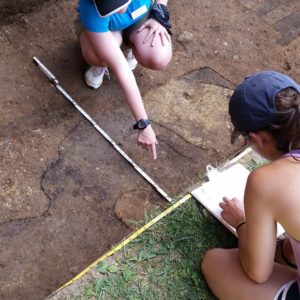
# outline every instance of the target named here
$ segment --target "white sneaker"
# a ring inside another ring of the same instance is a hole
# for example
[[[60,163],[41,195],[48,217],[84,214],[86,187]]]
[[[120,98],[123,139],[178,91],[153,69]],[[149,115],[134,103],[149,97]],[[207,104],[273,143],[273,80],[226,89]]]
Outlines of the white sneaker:
[[[86,71],[85,75],[85,79],[87,86],[93,89],[98,89],[101,85],[102,84],[104,75],[107,75],[109,78],[110,80],[109,72],[107,68],[108,67],[96,67],[92,66]]]
[[[129,49],[127,54],[126,57],[127,62],[129,66],[132,71],[136,68],[138,63],[133,54],[132,49]]]

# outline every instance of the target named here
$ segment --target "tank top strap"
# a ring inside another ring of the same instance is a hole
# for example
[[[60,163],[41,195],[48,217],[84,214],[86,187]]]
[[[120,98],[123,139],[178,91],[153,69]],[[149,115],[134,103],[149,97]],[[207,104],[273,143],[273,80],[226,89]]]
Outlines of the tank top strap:
[[[294,149],[290,151],[291,152],[286,153],[283,155],[281,156],[286,157],[293,156],[297,158],[300,158],[300,149]]]

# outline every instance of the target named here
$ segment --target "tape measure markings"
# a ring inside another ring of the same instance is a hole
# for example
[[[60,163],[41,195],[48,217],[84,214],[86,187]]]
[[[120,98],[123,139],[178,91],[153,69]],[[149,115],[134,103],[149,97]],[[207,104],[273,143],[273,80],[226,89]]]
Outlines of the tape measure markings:
[[[107,252],[102,256],[77,275],[72,279],[57,290],[53,293],[55,294],[79,279],[98,264],[105,259],[114,254],[136,238],[142,233],[153,225],[173,211],[188,200],[192,198],[192,194],[188,194],[179,200],[174,204],[157,216],[149,222],[139,229],[132,234],[126,239],[118,244],[112,249]]]

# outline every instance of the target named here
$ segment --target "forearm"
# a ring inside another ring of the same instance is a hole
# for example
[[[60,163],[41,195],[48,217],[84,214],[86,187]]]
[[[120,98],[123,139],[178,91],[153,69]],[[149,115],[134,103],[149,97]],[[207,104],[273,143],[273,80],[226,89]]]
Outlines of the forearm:
[[[134,117],[137,121],[141,119],[148,119],[144,106],[141,95],[134,76],[127,63],[121,65],[113,70],[116,76],[125,99]],[[157,157],[156,147],[157,141],[156,137],[151,125],[149,125],[142,130],[138,130],[137,138],[137,142],[143,149],[147,150],[151,150],[154,161]]]
[[[97,51],[95,51],[98,56],[99,54],[99,59],[105,62],[108,67],[115,75],[118,81],[123,94],[126,101],[133,115],[136,120],[142,119],[146,119],[147,115],[144,106],[141,95],[134,76],[128,65],[127,61],[115,40],[110,32],[106,33],[96,35],[91,32],[90,37],[93,42],[92,44]]]
[[[136,120],[144,119],[148,119],[147,115],[142,99],[141,95],[134,76],[133,74],[127,65],[122,66],[124,67],[120,67],[115,70],[114,71],[125,99],[133,115]]]
[[[111,69],[115,75],[117,79],[125,99],[135,119],[136,120],[147,119],[147,115],[144,106],[140,92],[138,87],[133,73],[130,69],[126,60],[126,59],[120,49],[120,48],[115,46],[114,48],[110,49],[110,57],[108,61],[108,65]]]
[[[238,236],[238,240],[239,250],[242,254],[243,253],[246,247],[246,228],[247,224],[245,223],[243,224],[238,228],[237,232]]]
[[[246,250],[247,252],[246,243],[246,228],[247,224],[246,223],[241,226],[240,227],[237,232],[238,236],[239,257],[243,270],[249,275],[248,273],[249,269],[248,264],[247,265],[248,260]]]

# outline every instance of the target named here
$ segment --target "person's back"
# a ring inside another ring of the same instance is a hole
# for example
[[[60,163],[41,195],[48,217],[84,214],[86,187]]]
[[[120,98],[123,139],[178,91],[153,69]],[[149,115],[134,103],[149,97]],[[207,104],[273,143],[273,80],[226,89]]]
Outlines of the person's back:
[[[226,222],[235,227],[238,234],[239,249],[212,249],[207,252],[202,261],[202,271],[211,289],[219,299],[254,299],[295,300],[300,299],[300,283],[298,270],[274,262],[274,257],[276,246],[276,223],[278,222],[283,226],[291,241],[297,264],[296,268],[300,269],[300,217],[300,198],[299,194],[300,174],[300,86],[290,78],[278,72],[269,71],[258,73],[248,77],[236,89],[230,100],[229,111],[234,128],[232,136],[232,143],[239,134],[246,138],[251,148],[271,162],[251,172],[248,178],[244,198],[244,212],[240,207],[238,199],[232,199],[224,198],[220,206],[222,210],[222,216]]]
[[[276,221],[280,223],[288,234],[295,239],[300,241],[300,196],[299,191],[300,183],[300,150],[297,156],[298,156],[299,161],[296,161],[297,157],[293,158],[290,154],[279,159],[266,166],[267,180],[264,185],[268,186],[268,180],[273,190],[272,199],[269,200],[274,210],[274,214],[276,217]]]
[[[289,238],[291,244],[295,262],[298,270],[300,270],[300,199],[299,195],[300,179],[300,150],[297,149],[282,156],[282,158],[278,159],[271,163],[263,167],[259,168],[259,171],[264,173],[265,180],[260,182],[262,186],[266,187],[266,190],[270,190],[269,204],[274,213],[275,220],[282,225]],[[300,287],[300,277],[298,273],[298,282]],[[291,259],[285,258],[289,261]]]

